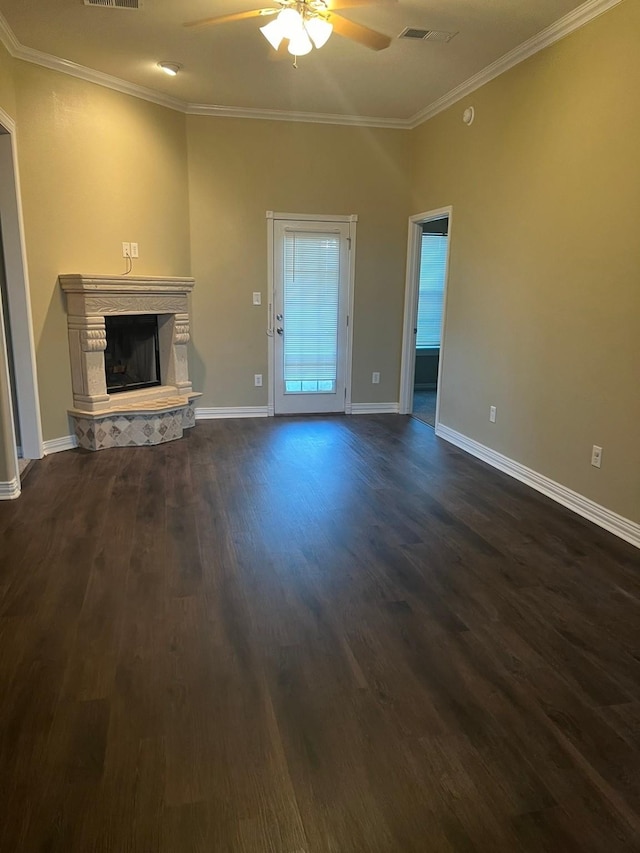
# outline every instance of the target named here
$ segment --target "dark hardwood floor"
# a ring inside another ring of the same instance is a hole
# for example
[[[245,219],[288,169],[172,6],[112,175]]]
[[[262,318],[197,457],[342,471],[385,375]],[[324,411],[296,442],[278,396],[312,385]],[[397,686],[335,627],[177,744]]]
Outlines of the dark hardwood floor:
[[[59,853],[403,853],[552,851],[578,853],[640,851],[640,552],[452,447],[414,418],[395,416],[202,422],[183,440],[156,447],[60,453],[33,464],[21,499],[0,506],[0,850]]]

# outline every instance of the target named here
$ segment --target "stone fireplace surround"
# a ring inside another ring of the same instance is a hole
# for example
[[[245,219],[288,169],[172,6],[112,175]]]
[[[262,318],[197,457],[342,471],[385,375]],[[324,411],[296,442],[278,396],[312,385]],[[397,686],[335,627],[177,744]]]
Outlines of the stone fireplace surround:
[[[93,451],[110,447],[157,444],[182,437],[183,430],[195,425],[194,400],[200,395],[194,392],[188,375],[187,345],[189,340],[189,294],[195,283],[191,278],[66,274],[59,276],[59,282],[66,295],[73,398],[73,408],[69,409],[79,446]],[[157,314],[161,385],[150,388],[107,394],[104,358],[106,343],[105,315]]]

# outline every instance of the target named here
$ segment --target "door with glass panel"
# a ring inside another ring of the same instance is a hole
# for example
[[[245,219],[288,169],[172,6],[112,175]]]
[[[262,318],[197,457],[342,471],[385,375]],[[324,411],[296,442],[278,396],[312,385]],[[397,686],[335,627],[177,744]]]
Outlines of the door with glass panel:
[[[274,357],[275,363],[274,414],[345,412],[345,406],[350,230],[349,222],[297,221],[274,221]]]

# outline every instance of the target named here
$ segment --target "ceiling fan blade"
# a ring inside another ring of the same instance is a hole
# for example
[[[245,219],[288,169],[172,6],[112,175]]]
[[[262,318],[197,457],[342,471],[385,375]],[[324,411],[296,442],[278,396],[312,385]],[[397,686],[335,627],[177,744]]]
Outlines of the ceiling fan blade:
[[[329,13],[325,16],[333,26],[334,32],[342,36],[357,42],[373,50],[379,51],[388,47],[391,43],[392,39],[385,35],[362,25],[353,22],[336,13]]]
[[[265,8],[257,9],[226,15],[202,19],[196,21],[184,23],[183,26],[189,28],[198,28],[211,26],[246,19],[276,14],[281,11],[281,7],[277,8]]]
[[[361,6],[382,5],[392,5],[398,2],[398,0],[326,0],[326,5],[328,10],[331,11]]]

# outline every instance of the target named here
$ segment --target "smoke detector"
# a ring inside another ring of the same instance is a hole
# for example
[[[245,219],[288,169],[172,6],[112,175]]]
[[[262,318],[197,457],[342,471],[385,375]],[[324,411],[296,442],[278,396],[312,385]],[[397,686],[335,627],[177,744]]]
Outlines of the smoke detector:
[[[425,29],[423,28],[407,27],[398,36],[399,39],[406,39],[447,43],[459,33]]]

